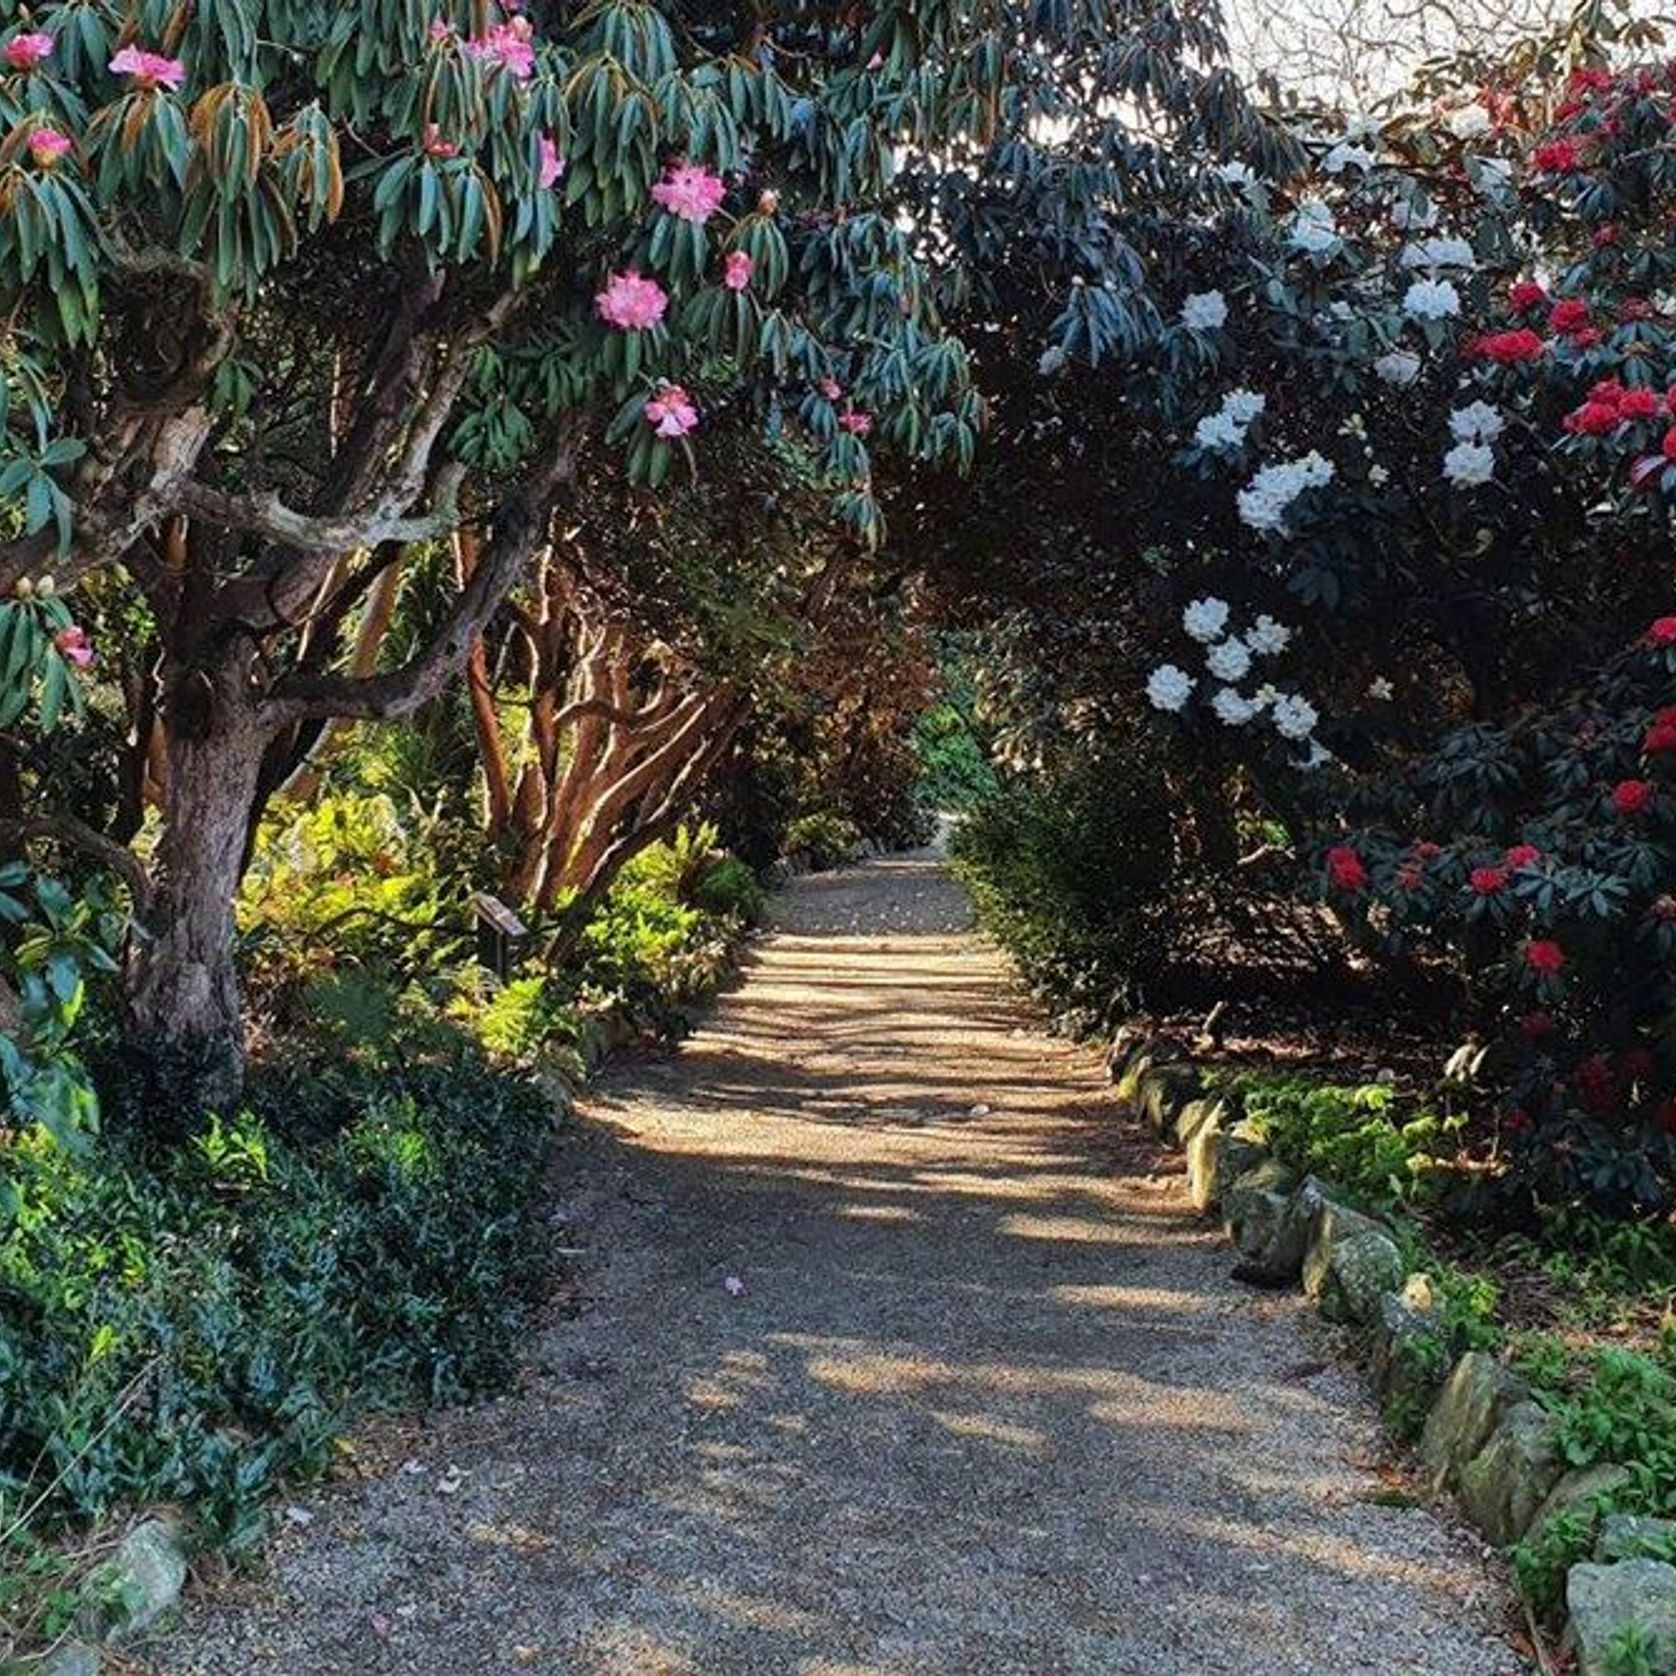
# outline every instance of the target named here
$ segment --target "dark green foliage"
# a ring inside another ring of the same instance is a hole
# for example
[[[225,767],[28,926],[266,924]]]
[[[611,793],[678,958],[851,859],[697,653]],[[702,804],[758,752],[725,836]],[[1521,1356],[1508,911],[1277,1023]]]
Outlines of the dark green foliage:
[[[1318,1173],[1361,1204],[1379,1211],[1411,1206],[1434,1195],[1437,1145],[1457,1123],[1429,1110],[1412,1110],[1412,1102],[1387,1084],[1337,1085],[1304,1077],[1255,1074],[1231,1078],[1231,1086],[1240,1094],[1247,1116],[1259,1124],[1275,1155],[1302,1173]]]
[[[132,1134],[111,1137],[94,1156],[68,1152],[39,1130],[8,1137],[2,1161],[16,1198],[0,1227],[0,1515],[7,1521],[41,1495],[40,1519],[76,1520],[140,1501],[177,1500],[191,1504],[208,1540],[237,1549],[258,1531],[260,1502],[283,1477],[320,1470],[347,1416],[362,1407],[406,1399],[458,1400],[508,1377],[532,1293],[548,1259],[529,1213],[555,1140],[554,1112],[535,1086],[494,1070],[464,1039],[429,1027],[400,1034],[371,1072],[346,1059],[334,1085],[315,1079],[302,1103],[293,1080],[277,1075],[252,1090],[251,1110],[178,1144],[145,1146]]]
[[[987,929],[1007,951],[1032,989],[1083,1028],[1109,1022],[1131,1005],[1159,964],[1162,924],[1168,918],[1173,839],[1164,788],[1144,755],[1088,762],[1079,771],[1041,782],[1015,779],[969,812],[955,834],[952,854]]]

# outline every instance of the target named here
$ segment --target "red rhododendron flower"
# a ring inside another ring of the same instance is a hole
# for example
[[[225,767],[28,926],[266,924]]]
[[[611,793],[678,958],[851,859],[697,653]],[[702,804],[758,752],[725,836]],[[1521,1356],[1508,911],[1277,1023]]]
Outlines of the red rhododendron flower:
[[[1397,868],[1394,878],[1396,886],[1402,891],[1409,892],[1423,888],[1423,876],[1420,867],[1413,863],[1405,863]]]
[[[1473,352],[1483,359],[1502,365],[1512,365],[1530,362],[1541,357],[1546,347],[1544,340],[1531,328],[1520,328],[1484,336],[1473,345]]]
[[[1637,297],[1624,300],[1619,306],[1618,316],[1621,321],[1627,322],[1644,321],[1652,318],[1656,310],[1649,299]]]
[[[1415,844],[1414,849],[1414,854],[1422,860],[1428,860],[1433,859],[1442,853],[1441,846],[1432,841],[1422,841]]]
[[[1519,1025],[1522,1034],[1529,1040],[1539,1040],[1553,1033],[1556,1023],[1548,1011],[1538,1009],[1521,1018]]]
[[[1598,248],[1609,247],[1621,242],[1621,228],[1615,223],[1607,223],[1596,229],[1592,236],[1592,243]]]
[[[1470,888],[1479,896],[1490,896],[1498,893],[1508,884],[1509,874],[1505,868],[1492,866],[1482,866],[1473,869],[1469,876]]]
[[[1350,893],[1360,892],[1368,884],[1368,873],[1365,865],[1358,853],[1352,847],[1341,845],[1327,850],[1326,860],[1329,879],[1334,887]]]
[[[1527,944],[1525,951],[1526,964],[1534,971],[1543,976],[1556,976],[1568,962],[1565,952],[1558,942],[1548,939],[1538,939]]]
[[[1625,779],[1614,786],[1610,794],[1610,799],[1613,809],[1621,815],[1632,816],[1642,814],[1651,803],[1655,788],[1651,782],[1639,779]]]
[[[1668,646],[1676,643],[1676,615],[1659,617],[1649,627],[1645,634],[1644,639],[1647,644],[1658,646]]]
[[[1542,284],[1527,280],[1514,283],[1510,288],[1509,297],[1510,306],[1516,311],[1524,312],[1539,306],[1547,301],[1547,294]]]
[[[1585,326],[1588,320],[1588,307],[1586,302],[1578,298],[1565,298],[1556,302],[1551,309],[1548,317],[1550,326],[1558,332],[1571,333]]]
[[[1625,391],[1618,405],[1619,414],[1625,419],[1650,420],[1658,415],[1662,405],[1659,396],[1649,388],[1641,387]]]
[[[1582,158],[1580,145],[1574,138],[1560,138],[1537,145],[1532,154],[1532,163],[1535,170],[1558,173],[1570,173],[1581,167]]]
[[[1506,866],[1513,869],[1534,865],[1542,860],[1543,853],[1537,846],[1527,843],[1522,843],[1508,848],[1504,859]]]
[[[1676,725],[1656,720],[1646,733],[1643,743],[1643,753],[1650,755],[1676,751]]]
[[[1591,400],[1567,415],[1563,422],[1564,428],[1573,434],[1595,436],[1609,435],[1616,429],[1620,421],[1620,411],[1617,406]]]
[[[1666,433],[1661,443],[1661,451],[1667,460],[1676,461],[1676,427],[1672,427]]]

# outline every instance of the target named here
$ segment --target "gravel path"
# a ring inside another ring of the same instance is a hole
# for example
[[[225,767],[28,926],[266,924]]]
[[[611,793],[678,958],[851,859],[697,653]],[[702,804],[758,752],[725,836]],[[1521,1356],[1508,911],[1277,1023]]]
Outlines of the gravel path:
[[[1422,1509],[1382,1503],[1370,1407],[1292,1299],[1245,1292],[1228,1281],[1229,1254],[1187,1211],[1179,1174],[1118,1131],[1094,1056],[1034,1032],[936,860],[909,857],[800,881],[779,900],[779,930],[756,949],[745,983],[677,1057],[618,1068],[593,1095],[555,1217],[555,1238],[588,1246],[581,1313],[532,1334],[529,1378],[517,1394],[370,1446],[362,1472],[295,1510],[261,1579],[201,1597],[154,1667],[167,1676],[471,1676],[529,1671],[604,1676],[774,1672],[810,1676],[1278,1676],[1288,1672],[1512,1676],[1523,1667],[1493,1632],[1499,1594],[1475,1545]]]

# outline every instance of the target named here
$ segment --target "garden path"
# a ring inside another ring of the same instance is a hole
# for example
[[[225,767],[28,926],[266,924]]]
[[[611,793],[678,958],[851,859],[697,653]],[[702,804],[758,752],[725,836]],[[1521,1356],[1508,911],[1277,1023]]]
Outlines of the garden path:
[[[1038,1033],[939,862],[912,856],[800,880],[778,899],[776,931],[753,950],[745,980],[678,1056],[617,1066],[590,1095],[552,1220],[554,1241],[585,1246],[579,1306],[532,1333],[527,1379],[515,1394],[365,1446],[361,1471],[291,1512],[264,1577],[202,1596],[156,1665],[167,1676],[512,1676],[516,1675],[1056,1676],[1509,1675],[1522,1667],[1493,1630],[1500,1593],[1476,1546],[1421,1507],[1390,1504],[1370,1405],[1295,1300],[1236,1288],[1227,1251],[1187,1207],[1179,1171],[1116,1124],[1096,1056]]]

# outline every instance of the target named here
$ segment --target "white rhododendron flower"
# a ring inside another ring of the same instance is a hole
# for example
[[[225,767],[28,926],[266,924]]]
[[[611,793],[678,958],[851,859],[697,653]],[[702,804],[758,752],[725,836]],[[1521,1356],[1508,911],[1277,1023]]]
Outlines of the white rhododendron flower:
[[[1338,175],[1347,168],[1354,167],[1365,172],[1375,166],[1374,154],[1364,146],[1346,140],[1334,145],[1323,159],[1321,165],[1322,171],[1330,175]]]
[[[1453,283],[1446,280],[1418,279],[1410,284],[1403,298],[1403,311],[1418,320],[1438,320],[1459,315],[1461,307],[1460,295]]]
[[[1154,670],[1148,680],[1146,690],[1150,702],[1160,711],[1175,712],[1183,708],[1192,692],[1194,680],[1178,667],[1165,663]]]
[[[1405,387],[1415,382],[1420,372],[1422,363],[1419,356],[1407,351],[1395,350],[1378,357],[1373,364],[1375,373],[1382,381],[1397,387]]]
[[[1200,417],[1193,434],[1193,442],[1198,447],[1217,450],[1237,448],[1243,444],[1247,431],[1225,409]]]
[[[1248,427],[1264,410],[1267,401],[1263,395],[1241,388],[1226,393],[1218,410],[1201,418],[1196,425],[1193,441],[1200,447],[1217,449],[1236,448],[1244,444]]]
[[[1415,200],[1400,200],[1391,207],[1391,221],[1399,231],[1424,231],[1435,225],[1439,214],[1437,207],[1427,198],[1421,197]]]
[[[1457,237],[1438,236],[1412,242],[1404,247],[1400,259],[1404,267],[1434,269],[1446,267],[1471,268],[1476,266],[1476,254],[1468,241]]]
[[[1243,641],[1237,638],[1230,638],[1211,647],[1206,658],[1207,667],[1211,674],[1226,682],[1239,681],[1249,672],[1252,660],[1251,653]]]
[[[1189,602],[1183,611],[1182,627],[1190,637],[1204,644],[1209,644],[1222,638],[1229,618],[1230,608],[1226,601],[1211,595]]]
[[[1496,407],[1481,400],[1453,410],[1449,422],[1451,434],[1457,441],[1490,443],[1496,440],[1505,428],[1505,418]]]
[[[1384,702],[1390,701],[1394,696],[1394,686],[1390,680],[1382,676],[1370,681],[1367,691],[1368,697],[1377,701]]]
[[[1272,711],[1274,726],[1281,736],[1290,740],[1303,740],[1311,735],[1319,720],[1318,712],[1307,700],[1298,695],[1280,695],[1275,698]]]
[[[1230,391],[1223,397],[1222,410],[1242,425],[1248,424],[1263,413],[1266,407],[1266,396],[1242,387]]]
[[[1386,467],[1376,463],[1368,469],[1368,482],[1376,487],[1382,487],[1390,480],[1390,473]]]
[[[1491,131],[1491,120],[1488,110],[1481,104],[1475,102],[1459,106],[1449,112],[1445,120],[1445,125],[1452,136],[1463,141],[1479,138]]]
[[[1237,502],[1240,518],[1250,527],[1260,532],[1269,533],[1284,529],[1287,513],[1296,497],[1307,488],[1324,486],[1333,479],[1335,467],[1315,450],[1300,459],[1264,467],[1238,495]]]
[[[1233,688],[1225,686],[1218,690],[1212,701],[1212,709],[1221,721],[1230,726],[1242,726],[1252,720],[1259,712],[1260,707],[1252,700],[1245,697]]]
[[[1211,330],[1221,327],[1228,319],[1228,309],[1224,295],[1219,289],[1207,292],[1191,294],[1185,298],[1181,312],[1181,318],[1184,325],[1193,330]]]
[[[1295,214],[1290,237],[1294,246],[1311,254],[1319,254],[1331,249],[1337,241],[1336,225],[1331,209],[1319,200],[1311,199],[1303,201]]]
[[[1292,637],[1292,630],[1266,614],[1258,616],[1245,637],[1245,643],[1252,653],[1259,656],[1274,656],[1284,651]]]
[[[1443,460],[1443,475],[1457,487],[1475,487],[1493,480],[1495,467],[1495,453],[1489,445],[1470,441],[1461,441],[1447,451]]]
[[[1503,201],[1509,194],[1513,171],[1511,163],[1499,158],[1482,157],[1465,159],[1466,172],[1476,191],[1483,197],[1497,203]]]

